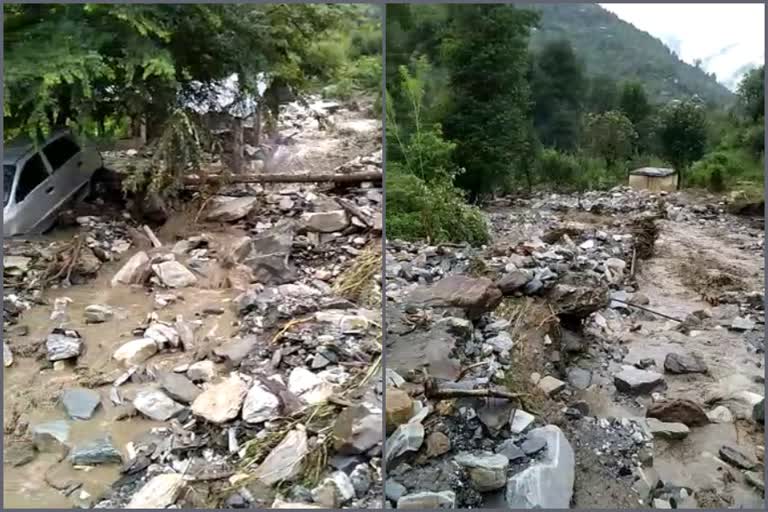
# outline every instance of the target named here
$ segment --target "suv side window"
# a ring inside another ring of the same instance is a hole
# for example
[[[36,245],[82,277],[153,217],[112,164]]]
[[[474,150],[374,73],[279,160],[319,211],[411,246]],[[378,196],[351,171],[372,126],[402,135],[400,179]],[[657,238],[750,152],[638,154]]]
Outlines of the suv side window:
[[[18,203],[24,200],[28,194],[34,190],[38,186],[49,177],[46,167],[39,153],[35,153],[25,164],[21,172],[18,183],[16,193],[16,202]]]
[[[53,141],[46,146],[43,151],[52,168],[53,173],[54,172],[63,165],[80,151],[79,147],[73,140],[66,136],[63,136]]]

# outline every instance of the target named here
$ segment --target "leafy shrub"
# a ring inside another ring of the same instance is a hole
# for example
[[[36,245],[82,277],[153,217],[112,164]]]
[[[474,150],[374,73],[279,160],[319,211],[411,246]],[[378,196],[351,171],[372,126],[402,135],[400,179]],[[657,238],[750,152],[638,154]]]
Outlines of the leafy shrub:
[[[432,242],[460,242],[464,241],[474,244],[481,244],[487,242],[489,238],[487,225],[481,211],[477,208],[466,203],[461,191],[451,185],[435,182],[429,184],[420,178],[395,166],[388,166],[386,181],[386,231],[389,238],[411,240],[426,239]]]
[[[763,169],[762,162],[754,160],[746,149],[732,149],[716,151],[707,155],[692,166],[689,175],[688,186],[698,188],[705,188],[715,192],[720,192],[738,187],[746,183],[762,183],[763,177]]]

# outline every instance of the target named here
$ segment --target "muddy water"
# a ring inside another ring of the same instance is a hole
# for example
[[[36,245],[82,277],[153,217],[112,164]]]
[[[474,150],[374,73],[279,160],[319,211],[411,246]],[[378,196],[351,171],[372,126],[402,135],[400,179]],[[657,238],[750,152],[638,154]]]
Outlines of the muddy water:
[[[72,300],[67,309],[71,320],[63,326],[78,330],[84,340],[85,352],[77,359],[78,372],[72,364],[62,368],[41,370],[40,363],[29,357],[15,357],[14,365],[4,370],[4,414],[7,418],[12,411],[25,414],[31,426],[47,421],[69,419],[57,400],[64,389],[84,385],[81,379],[103,374],[119,374],[120,370],[111,357],[118,346],[134,338],[132,330],[145,323],[148,315],[153,311],[153,296],[140,287],[110,287],[109,280],[131,254],[127,254],[118,262],[104,266],[96,280],[84,285],[48,290],[44,296],[49,306],[37,306],[23,314],[18,324],[29,327],[29,335],[11,337],[12,347],[39,343],[56,325],[50,318],[54,300],[59,297],[66,297]],[[114,463],[75,470],[67,460],[59,463],[55,454],[38,453],[35,460],[21,467],[4,466],[4,504],[14,508],[45,507],[70,507],[78,502],[80,490],[67,497],[46,483],[43,474],[56,468],[56,473],[83,483],[82,490],[95,497],[105,491],[119,476],[119,466]],[[229,289],[210,289],[188,288],[175,292],[181,299],[156,313],[161,321],[173,321],[179,314],[186,320],[202,320],[203,324],[196,334],[201,343],[214,343],[233,334],[235,317],[228,306],[237,291]],[[91,420],[71,422],[70,445],[110,435],[115,446],[127,457],[126,444],[160,424],[138,416],[115,421],[116,408],[109,399],[109,385],[96,389],[102,396],[101,405]],[[168,370],[180,364],[192,362],[192,353],[172,352],[155,355],[147,364],[156,368]],[[115,313],[113,319],[101,324],[85,324],[83,309],[92,303],[111,306]],[[140,386],[129,382],[120,387],[120,394],[127,401]],[[224,308],[222,315],[203,315],[203,310],[210,306]],[[6,447],[14,442],[11,437],[5,441]]]
[[[595,377],[599,385],[591,387],[580,396],[590,403],[594,415],[634,418],[644,417],[642,409],[618,402],[609,381],[613,372],[619,370],[620,364],[631,364],[645,358],[655,359],[657,371],[662,371],[664,358],[670,353],[698,353],[710,368],[708,374],[664,375],[668,387],[664,394],[668,398],[687,398],[702,404],[707,389],[724,379],[740,374],[741,389],[764,395],[764,371],[761,365],[762,355],[747,351],[747,343],[742,333],[735,333],[721,326],[692,332],[688,335],[675,331],[676,322],[652,316],[641,317],[642,330],[635,332],[624,331],[619,334],[628,352],[622,363],[612,362],[609,371]],[[650,308],[674,317],[682,318],[696,310],[709,310],[717,322],[729,323],[738,313],[736,308],[725,306],[713,308],[702,300],[698,294],[684,285],[679,265],[694,258],[703,259],[709,268],[729,269],[760,290],[764,271],[760,254],[740,249],[724,236],[715,237],[695,227],[669,222],[661,222],[661,231],[654,258],[645,262],[638,277],[639,292],[649,298]],[[761,507],[763,502],[734,469],[716,458],[719,448],[728,443],[755,458],[757,444],[762,444],[762,435],[757,436],[749,422],[738,421],[734,423],[714,424],[692,428],[688,437],[680,441],[655,440],[654,466],[664,481],[697,489],[712,488],[731,495],[735,504],[747,507]],[[735,482],[724,483],[724,473],[734,474]],[[650,402],[647,397],[640,400],[647,406]]]

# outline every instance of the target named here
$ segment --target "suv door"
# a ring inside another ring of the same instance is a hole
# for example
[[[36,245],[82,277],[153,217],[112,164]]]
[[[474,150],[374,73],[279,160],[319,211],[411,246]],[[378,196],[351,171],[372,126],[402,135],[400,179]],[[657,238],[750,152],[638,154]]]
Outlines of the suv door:
[[[40,153],[35,151],[27,160],[22,162],[16,185],[8,220],[13,224],[9,228],[16,233],[25,233],[36,230],[44,230],[54,211],[55,206],[54,187],[50,179],[50,173]]]
[[[54,187],[53,197],[57,206],[62,205],[80,189],[91,176],[83,170],[82,154],[79,146],[69,134],[64,134],[46,143],[42,151],[51,168],[52,174],[52,183]]]

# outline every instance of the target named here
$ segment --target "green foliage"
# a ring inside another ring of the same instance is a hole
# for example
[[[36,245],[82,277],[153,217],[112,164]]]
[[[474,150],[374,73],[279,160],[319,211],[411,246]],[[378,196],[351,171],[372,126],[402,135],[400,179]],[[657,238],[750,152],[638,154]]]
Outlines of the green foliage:
[[[705,112],[702,106],[693,101],[673,101],[661,111],[661,125],[659,134],[664,158],[671,162],[674,167],[680,174],[681,181],[683,180],[684,174],[690,165],[704,155],[706,148],[707,129]]]
[[[536,19],[536,14],[505,4],[453,5],[449,7],[450,19],[447,33],[443,41],[444,56],[452,93],[451,108],[444,123],[447,137],[456,142],[456,163],[468,171],[458,176],[457,183],[475,198],[491,192],[506,179],[527,148],[526,116],[529,110],[529,87],[526,79],[528,34]]]
[[[543,144],[561,150],[573,150],[578,143],[582,106],[587,86],[582,64],[577,58],[569,41],[565,40],[558,40],[546,44],[534,60],[532,83],[533,98],[535,104],[533,113],[534,123],[539,137]]]
[[[705,188],[715,192],[738,188],[748,183],[762,183],[764,168],[762,160],[756,160],[744,149],[722,149],[708,154],[692,166],[687,181],[687,187]]]
[[[429,184],[417,176],[403,171],[396,165],[388,165],[386,189],[387,212],[386,225],[387,237],[409,240],[426,239],[432,242],[468,242],[472,244],[481,244],[487,242],[489,238],[487,225],[481,212],[478,208],[467,204],[461,192],[456,188],[445,183],[436,182]]]
[[[645,90],[642,84],[637,82],[629,82],[624,84],[619,102],[621,111],[631,122],[635,127],[650,115],[652,110],[646,95]]]
[[[764,64],[758,68],[752,70],[746,74],[739,84],[738,88],[739,100],[739,105],[751,121],[756,122],[764,117]]]
[[[409,239],[426,238],[433,241],[465,241],[477,244],[488,240],[488,229],[479,210],[466,204],[463,194],[452,184],[459,171],[452,159],[456,144],[444,140],[440,124],[432,124],[424,122],[424,107],[425,85],[420,76],[430,67],[423,57],[417,67],[421,71],[420,75],[411,74],[405,65],[399,68],[400,88],[409,105],[408,124],[414,128],[407,131],[401,129],[399,117],[389,95],[387,99],[387,137],[390,145],[398,149],[388,157],[386,192],[387,208],[387,234],[395,238]]]
[[[602,75],[601,76],[593,77],[589,83],[589,90],[585,105],[586,111],[600,114],[608,111],[618,109],[619,93],[617,82],[608,76]]]
[[[612,169],[619,163],[625,161],[632,154],[637,138],[637,134],[630,119],[619,111],[609,111],[602,114],[588,114],[585,121],[586,143],[593,155],[604,158],[608,167]]]

